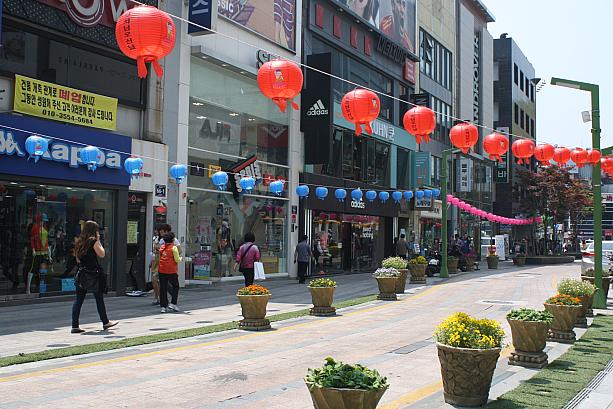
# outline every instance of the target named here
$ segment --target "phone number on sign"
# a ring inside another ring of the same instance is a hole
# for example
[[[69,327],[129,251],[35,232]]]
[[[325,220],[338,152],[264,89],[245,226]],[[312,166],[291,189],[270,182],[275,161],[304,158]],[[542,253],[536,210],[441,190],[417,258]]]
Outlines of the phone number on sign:
[[[93,119],[80,117],[73,115],[44,109],[42,112],[43,115],[50,117],[56,118],[60,120],[70,121],[74,123],[75,122],[86,124],[93,124]]]

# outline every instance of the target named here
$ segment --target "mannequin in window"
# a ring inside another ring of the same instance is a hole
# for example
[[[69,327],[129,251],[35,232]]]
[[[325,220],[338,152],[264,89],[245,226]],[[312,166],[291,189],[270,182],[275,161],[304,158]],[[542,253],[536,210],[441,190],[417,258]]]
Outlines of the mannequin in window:
[[[217,251],[220,256],[221,260],[221,272],[222,276],[230,276],[230,268],[229,263],[232,257],[227,257],[228,253],[232,254],[233,248],[233,244],[231,238],[231,230],[228,219],[224,218],[221,224],[216,231],[216,235]]]
[[[30,245],[32,252],[32,263],[28,273],[26,290],[26,294],[30,294],[31,281],[35,274],[39,274],[39,281],[40,279],[40,273],[44,271],[45,274],[50,260],[49,251],[49,245],[48,238],[49,234],[47,225],[48,221],[48,216],[44,213],[38,213],[35,217],[35,221],[30,231]]]

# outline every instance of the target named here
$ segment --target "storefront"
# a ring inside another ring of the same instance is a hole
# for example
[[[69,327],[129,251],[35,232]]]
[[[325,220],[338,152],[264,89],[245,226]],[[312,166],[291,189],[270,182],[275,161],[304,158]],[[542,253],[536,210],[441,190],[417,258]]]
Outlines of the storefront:
[[[266,274],[288,274],[288,244],[289,184],[281,197],[269,193],[269,184],[276,179],[289,180],[288,156],[289,140],[289,113],[282,113],[260,93],[255,77],[245,72],[240,73],[220,65],[207,62],[200,58],[192,57],[191,72],[188,156],[189,165],[186,252],[189,261],[186,267],[186,279],[191,283],[218,281],[241,275],[234,267],[235,254],[246,233],[253,232],[262,254]],[[212,184],[211,176],[220,169],[228,172],[230,179],[229,186],[221,192]],[[252,192],[246,193],[241,190],[239,183],[242,176],[253,176],[258,182]]]
[[[441,232],[442,223],[441,225],[442,202],[440,200],[426,199],[418,200],[415,203],[415,210],[419,209],[420,241],[420,247],[426,252],[432,249],[439,250],[440,252]]]
[[[0,228],[3,232],[0,239],[0,301],[68,294],[74,292],[74,260],[71,249],[84,221],[93,220],[99,224],[102,242],[108,254],[101,262],[111,289],[120,293],[125,289],[126,281],[124,269],[126,256],[126,215],[127,189],[131,179],[123,168],[123,161],[131,151],[131,138],[120,135],[21,116],[0,114]],[[26,138],[33,134],[49,138],[49,150],[36,162],[29,158],[24,146]],[[90,171],[78,159],[79,149],[86,144],[96,144],[102,152],[96,171]]]

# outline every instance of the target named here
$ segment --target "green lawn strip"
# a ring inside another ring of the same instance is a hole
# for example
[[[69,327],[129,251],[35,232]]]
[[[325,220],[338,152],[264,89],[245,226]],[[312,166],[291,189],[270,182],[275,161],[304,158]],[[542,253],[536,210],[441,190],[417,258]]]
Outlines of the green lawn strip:
[[[140,336],[119,340],[60,348],[31,353],[26,353],[10,356],[0,358],[0,367],[4,367],[14,365],[66,357],[112,350],[186,338],[210,334],[235,329],[238,327],[238,321],[229,322],[207,326],[150,335]],[[309,315],[310,308],[267,316],[271,322],[276,322],[300,317]],[[345,308],[365,303],[376,300],[376,295],[371,295],[343,301],[333,304],[337,308]]]
[[[515,389],[504,394],[497,400],[487,405],[487,409],[554,408],[561,408],[579,392],[606,366],[613,356],[613,343],[604,342],[613,336],[613,316],[599,316],[594,319],[593,324],[584,335],[564,354],[530,379],[525,381]]]

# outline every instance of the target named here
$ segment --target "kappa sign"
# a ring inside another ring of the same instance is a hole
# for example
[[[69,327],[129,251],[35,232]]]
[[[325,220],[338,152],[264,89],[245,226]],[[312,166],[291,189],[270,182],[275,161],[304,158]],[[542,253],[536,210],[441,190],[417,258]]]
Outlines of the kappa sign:
[[[66,12],[74,22],[84,27],[92,27],[99,24],[105,26],[113,28],[116,22],[123,13],[137,5],[138,3],[127,0],[37,0],[38,2],[43,3]]]

